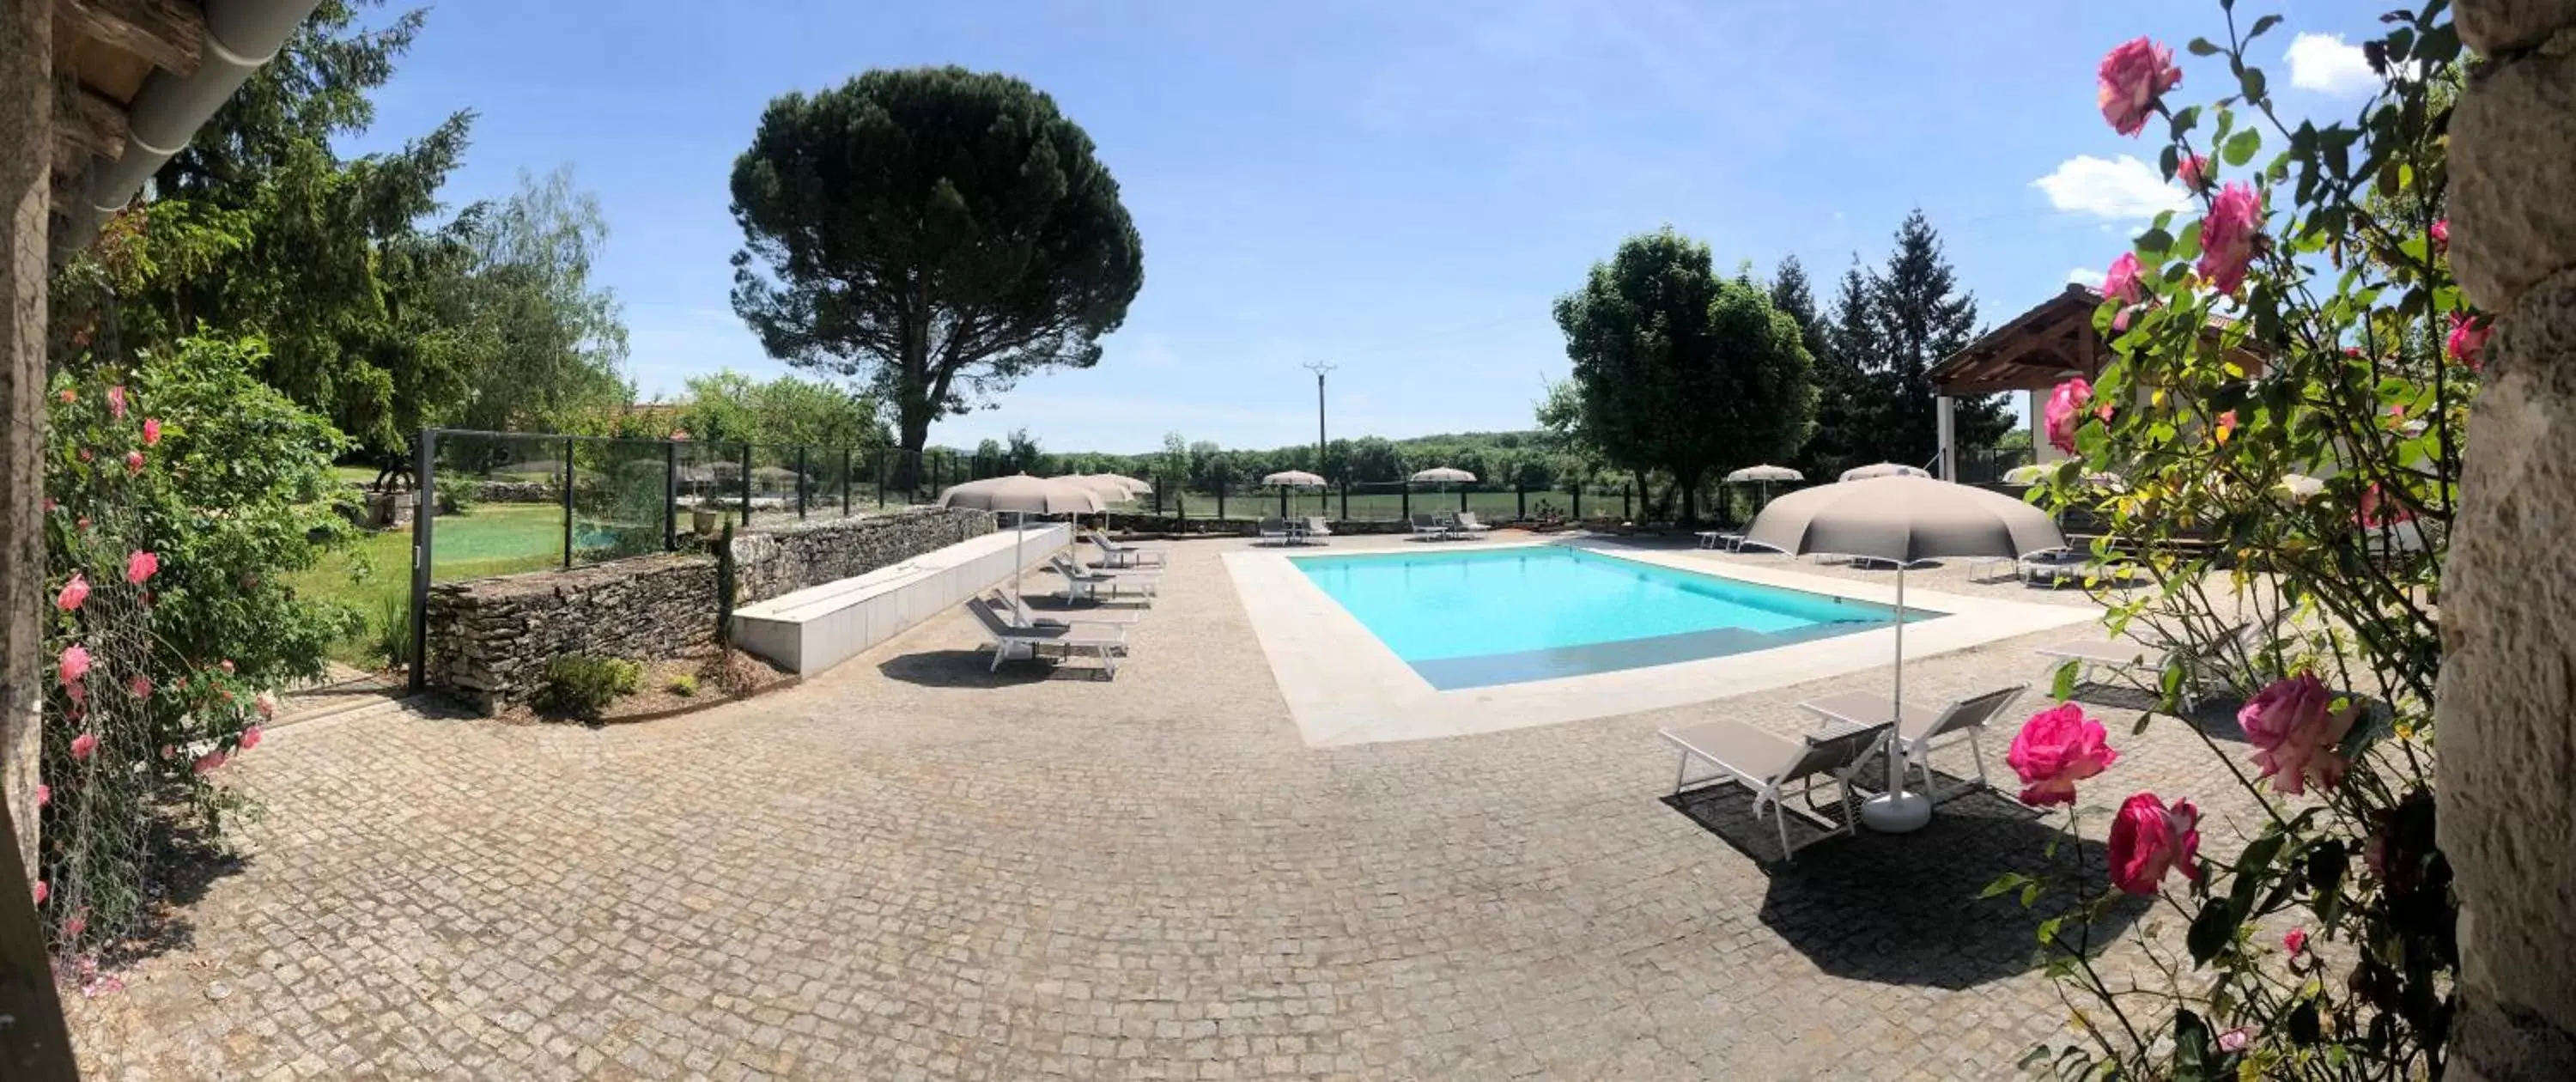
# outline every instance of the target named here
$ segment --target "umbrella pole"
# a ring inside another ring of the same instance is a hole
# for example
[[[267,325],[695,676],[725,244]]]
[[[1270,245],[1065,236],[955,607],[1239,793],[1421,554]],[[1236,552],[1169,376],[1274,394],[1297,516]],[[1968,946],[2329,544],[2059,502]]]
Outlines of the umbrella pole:
[[[1896,669],[1893,682],[1894,726],[1887,737],[1888,783],[1884,793],[1863,803],[1860,813],[1862,822],[1876,832],[1902,833],[1920,829],[1932,818],[1929,796],[1905,792],[1904,787],[1905,760],[1901,737],[1903,690],[1903,635],[1907,610],[1905,598],[1906,564],[1900,562],[1897,592],[1895,636],[1896,646]]]

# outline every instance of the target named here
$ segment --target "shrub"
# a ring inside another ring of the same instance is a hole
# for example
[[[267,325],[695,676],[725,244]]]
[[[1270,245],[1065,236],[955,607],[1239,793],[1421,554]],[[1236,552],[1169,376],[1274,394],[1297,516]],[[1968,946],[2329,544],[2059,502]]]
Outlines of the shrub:
[[[536,704],[540,710],[595,721],[616,698],[636,692],[642,673],[641,664],[617,658],[572,654],[558,656],[550,661]]]
[[[671,678],[665,688],[672,694],[683,697],[693,697],[698,691],[698,680],[694,675],[682,674]]]
[[[471,514],[482,501],[482,482],[466,478],[457,478],[438,484],[436,493],[438,509],[443,513],[462,516]]]
[[[194,828],[219,842],[223,817],[249,806],[214,783],[226,761],[258,743],[258,726],[275,705],[264,689],[323,675],[329,645],[356,630],[362,618],[347,607],[302,596],[284,581],[291,572],[309,569],[351,533],[339,506],[355,498],[329,468],[347,442],[323,419],[258,381],[267,353],[260,340],[200,338],[158,355],[66,358],[51,386],[46,451],[47,649],[58,677],[47,684],[41,771],[51,793],[42,813],[41,878],[49,884],[44,914],[58,947],[74,953],[116,940],[134,927],[152,855],[144,838],[166,810],[192,813]]]
[[[377,613],[370,623],[369,631],[372,637],[372,651],[387,668],[405,668],[412,662],[414,654],[413,629],[408,599],[388,597],[382,600]]]

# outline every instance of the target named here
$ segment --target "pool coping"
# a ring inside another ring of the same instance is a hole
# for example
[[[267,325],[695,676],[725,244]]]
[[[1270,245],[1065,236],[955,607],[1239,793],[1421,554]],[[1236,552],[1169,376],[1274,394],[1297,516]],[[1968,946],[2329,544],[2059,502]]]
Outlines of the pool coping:
[[[1894,650],[1894,626],[1746,653],[1553,679],[1442,691],[1434,688],[1292,562],[1290,556],[1402,552],[1412,546],[1401,542],[1331,552],[1234,551],[1222,557],[1283,697],[1306,745],[1328,747],[1488,733],[1707,702],[1827,677],[1886,668]],[[2098,607],[2028,603],[1908,587],[1907,604],[1945,613],[1944,618],[1907,624],[1908,660],[1963,650],[2008,638],[2100,619]],[[1714,563],[1677,551],[1640,549],[1596,541],[1485,542],[1481,550],[1568,544],[1600,555],[1683,571],[1882,604],[1894,604],[1896,585],[1806,574],[1779,567]]]

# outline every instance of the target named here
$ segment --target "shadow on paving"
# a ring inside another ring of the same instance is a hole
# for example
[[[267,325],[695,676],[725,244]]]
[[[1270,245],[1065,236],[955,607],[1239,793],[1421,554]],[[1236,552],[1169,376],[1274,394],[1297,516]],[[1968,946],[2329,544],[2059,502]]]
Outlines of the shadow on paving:
[[[2072,908],[2078,889],[2088,894],[2107,879],[2105,846],[2086,839],[2061,844],[2049,855],[2061,822],[1991,791],[1972,792],[1942,803],[1929,827],[1907,835],[1879,835],[1862,828],[1855,836],[1817,840],[1818,828],[1792,817],[1791,838],[1801,846],[1794,861],[1784,860],[1770,819],[1755,820],[1749,791],[1730,783],[1667,796],[1664,802],[1761,864],[1770,881],[1759,919],[1828,975],[1849,979],[1960,990],[2024,973],[2038,967],[2036,928],[2043,919]],[[2049,876],[2059,885],[2027,910],[2015,896],[1978,897],[1989,884],[2007,872]],[[2089,929],[2090,943],[2104,947],[2146,912],[2147,898],[2124,898]],[[2070,921],[2060,934],[2079,940],[2089,932]],[[1943,776],[1944,791],[1959,780]]]
[[[992,657],[989,649],[952,649],[927,651],[890,657],[880,664],[880,672],[887,677],[919,686],[943,688],[978,688],[1022,685],[1052,680],[1091,681],[1108,679],[1095,657],[1078,657],[1070,661],[1017,659],[1003,662],[998,671],[991,671]]]
[[[144,896],[132,932],[102,951],[99,962],[103,968],[116,969],[194,946],[194,927],[187,915],[217,880],[248,870],[249,860],[225,849],[220,843],[208,838],[198,826],[173,823],[158,815],[148,838],[152,853],[144,885]]]
[[[2075,686],[2071,699],[2079,704],[2131,711],[2152,712],[2157,715],[2154,724],[2168,725],[2176,723],[2177,715],[2162,711],[2158,694],[2139,688],[2088,680]],[[2195,708],[2182,713],[2179,718],[2196,726],[2213,740],[2242,744],[2249,742],[2235,715],[2242,698],[2233,692],[2213,689],[2203,695]],[[2043,685],[2038,690],[2044,693],[2048,689]]]

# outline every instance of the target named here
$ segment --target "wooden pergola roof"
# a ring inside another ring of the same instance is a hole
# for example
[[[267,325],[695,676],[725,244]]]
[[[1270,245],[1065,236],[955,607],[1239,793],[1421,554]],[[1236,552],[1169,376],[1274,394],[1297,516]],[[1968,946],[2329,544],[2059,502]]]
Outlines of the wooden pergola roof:
[[[52,201],[58,209],[73,206],[81,197],[92,161],[116,161],[128,147],[128,110],[154,70],[165,70],[180,78],[194,73],[201,63],[208,33],[203,11],[197,0],[32,0],[54,4],[54,69],[58,83],[51,164]]]
[[[2050,388],[2072,376],[2096,378],[2111,356],[2093,325],[2093,316],[2105,298],[2100,291],[2081,284],[2069,284],[2062,292],[2001,325],[1932,367],[1927,374],[1937,395],[1963,396]],[[2241,346],[2231,354],[2249,375],[2264,369],[2264,354]],[[2223,317],[2213,316],[2203,335],[2214,336],[2231,324]]]
[[[2072,375],[2097,376],[2108,356],[2091,321],[2104,298],[2101,292],[2080,284],[2070,284],[2061,292],[1984,335],[1936,365],[1927,373],[1937,395],[1960,396],[2049,388]]]

